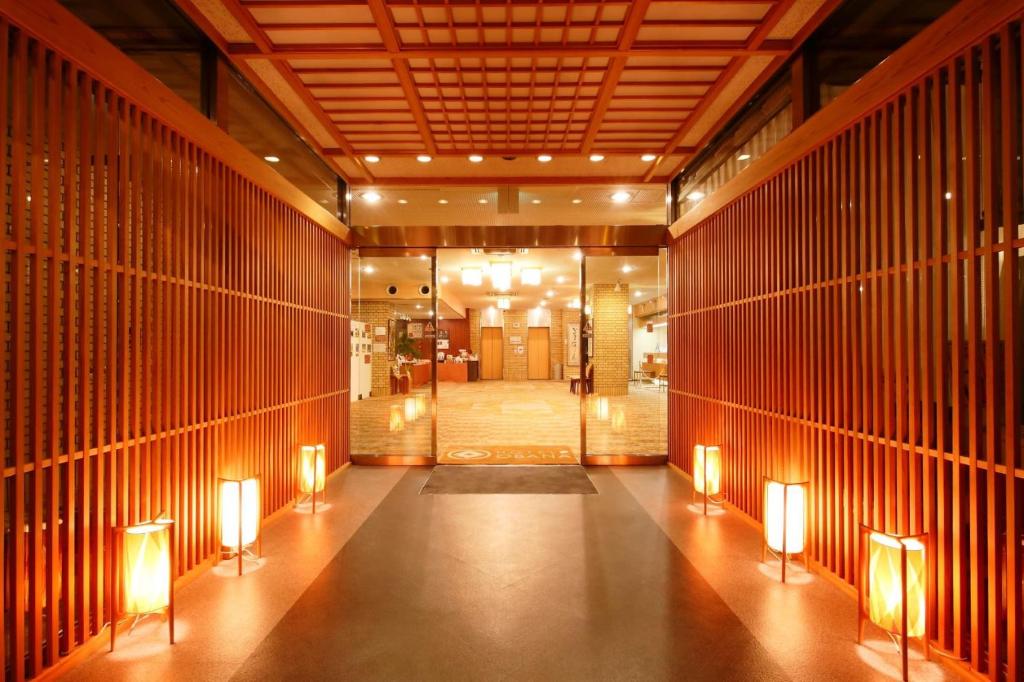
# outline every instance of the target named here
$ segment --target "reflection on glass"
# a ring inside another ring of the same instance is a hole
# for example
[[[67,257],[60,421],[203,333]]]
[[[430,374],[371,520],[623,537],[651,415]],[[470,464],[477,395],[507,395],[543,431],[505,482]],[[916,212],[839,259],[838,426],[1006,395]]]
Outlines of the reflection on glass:
[[[667,391],[669,362],[667,336],[666,254],[663,249],[658,255],[632,256],[587,256],[586,261],[586,288],[583,306],[587,318],[583,336],[588,339],[587,422],[586,444],[588,455],[665,455],[667,451]]]
[[[360,258],[357,253],[352,260],[351,344],[351,452],[356,455],[385,455],[428,456],[432,454],[432,431],[429,407],[431,387],[431,340],[435,334],[431,296],[433,278],[431,260],[414,257],[384,257]]]

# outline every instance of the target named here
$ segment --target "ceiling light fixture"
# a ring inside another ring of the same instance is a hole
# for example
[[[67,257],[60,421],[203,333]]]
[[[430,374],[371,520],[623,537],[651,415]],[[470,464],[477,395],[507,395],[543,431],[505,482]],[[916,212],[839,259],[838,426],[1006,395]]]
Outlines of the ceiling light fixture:
[[[522,268],[520,271],[521,282],[523,286],[538,286],[541,284],[542,276],[541,268]]]
[[[404,205],[408,204],[408,201],[406,199],[402,198],[403,199],[398,199],[398,204]]]
[[[601,154],[595,154],[597,153],[589,155],[589,160],[592,162],[600,162],[604,160],[605,156]]]
[[[432,157],[429,155],[422,154],[424,155],[418,155],[416,158],[417,161],[421,163],[428,163],[432,161]]]
[[[425,261],[429,258],[426,254],[422,254],[418,257],[421,261]]]
[[[543,163],[547,163],[551,161],[552,160],[552,156],[547,154],[542,154],[537,156],[537,161]]]
[[[652,154],[648,153],[649,154],[644,154],[640,157],[643,162],[651,162],[656,160],[657,156],[656,154]]]
[[[442,205],[446,205],[449,203],[447,199],[439,199],[437,203]]]
[[[705,197],[705,195],[702,191],[698,190],[694,190],[687,195],[687,199],[691,201],[699,201]]]
[[[620,190],[612,194],[611,197],[612,201],[616,203],[623,203],[628,202],[631,198],[631,194],[628,192]]]
[[[555,291],[553,290],[548,290],[545,294],[547,298],[551,298],[555,296]]]
[[[488,201],[487,199],[482,198],[478,200],[478,204],[485,205],[489,202]]]
[[[561,284],[563,284],[566,280],[565,276],[560,275],[556,277],[556,283]]]
[[[444,275],[445,276],[441,276],[440,280],[442,284],[446,284],[450,282],[450,278],[448,276]]]
[[[264,160],[270,163],[277,163],[281,160],[278,156],[272,155],[266,155],[265,157],[264,155]]]
[[[374,164],[380,162],[381,158],[376,155],[367,155],[363,157],[366,162]]]
[[[583,259],[583,255],[581,251],[577,250],[573,253],[573,259],[576,261],[580,261]]]
[[[621,267],[621,272],[625,274],[628,274],[634,270],[635,268],[627,264],[626,264]]]
[[[640,297],[643,295],[641,291],[638,290],[634,292],[634,296],[636,297]]]
[[[744,154],[740,154],[737,158],[738,161],[746,161],[750,159],[751,155],[747,153],[742,153]]]
[[[543,202],[539,199],[535,199],[531,200],[531,202],[532,204],[537,205],[541,204]]]
[[[368,191],[360,195],[362,199],[370,203],[375,203],[379,202],[382,198],[380,194],[374,191]]]
[[[571,199],[573,204],[580,204],[582,203],[582,199],[578,198]]]
[[[482,283],[482,271],[478,268],[463,268],[461,271],[461,278],[463,286],[480,286]]]
[[[362,268],[363,272],[367,274],[371,274],[375,272],[375,269],[373,265],[367,264]]]
[[[512,262],[492,262],[490,265],[490,274],[492,285],[495,290],[504,292],[511,289],[512,281]]]
[[[473,163],[481,163],[484,159],[483,155],[472,154],[474,155],[469,155],[468,160]]]
[[[539,307],[544,307],[547,305],[547,301],[543,300],[542,299],[539,303]]]

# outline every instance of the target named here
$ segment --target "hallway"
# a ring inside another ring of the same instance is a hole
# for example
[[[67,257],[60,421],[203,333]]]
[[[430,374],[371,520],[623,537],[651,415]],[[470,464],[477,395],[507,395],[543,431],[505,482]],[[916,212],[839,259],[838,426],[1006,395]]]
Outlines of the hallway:
[[[493,679],[579,679],[840,680],[890,679],[899,659],[880,633],[870,634],[865,648],[855,646],[855,604],[827,582],[797,569],[787,586],[777,582],[776,567],[758,563],[759,534],[733,512],[705,518],[689,509],[689,482],[669,467],[588,468],[598,495],[420,495],[431,468],[347,468],[329,482],[328,507],[314,517],[290,512],[269,526],[261,567],[237,579],[226,563],[202,575],[179,593],[178,643],[165,647],[166,626],[148,618],[110,654],[102,652],[72,672],[72,679]],[[914,679],[945,679],[941,666],[912,659]]]

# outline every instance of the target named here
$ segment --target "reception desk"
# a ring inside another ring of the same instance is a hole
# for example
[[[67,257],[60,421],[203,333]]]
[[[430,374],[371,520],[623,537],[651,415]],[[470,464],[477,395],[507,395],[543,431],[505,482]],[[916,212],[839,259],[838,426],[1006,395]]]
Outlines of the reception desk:
[[[462,363],[446,362],[437,365],[438,377],[438,381],[447,381],[464,383],[469,380],[468,363]]]

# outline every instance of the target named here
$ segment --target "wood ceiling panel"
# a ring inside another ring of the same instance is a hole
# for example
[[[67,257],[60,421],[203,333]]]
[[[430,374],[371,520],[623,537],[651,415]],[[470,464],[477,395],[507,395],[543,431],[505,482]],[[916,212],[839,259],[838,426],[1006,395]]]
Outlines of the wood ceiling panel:
[[[600,154],[636,175],[633,181],[661,180],[687,159],[722,125],[732,105],[782,62],[795,46],[783,38],[807,34],[811,23],[823,20],[822,0],[599,0],[505,1],[369,0],[365,3],[298,0],[179,0],[184,11],[200,16],[214,38],[245,71],[264,80],[263,84],[319,144],[340,168],[359,170],[348,178],[358,184],[389,179],[443,180],[477,172],[472,166],[458,171],[439,162],[365,165],[365,154],[452,154],[462,165],[470,152],[531,157],[533,169],[495,166],[490,174],[574,178],[602,176],[588,155]],[[558,164],[537,164],[535,156],[542,152],[557,156]],[[637,160],[645,153],[656,157],[655,162]]]

